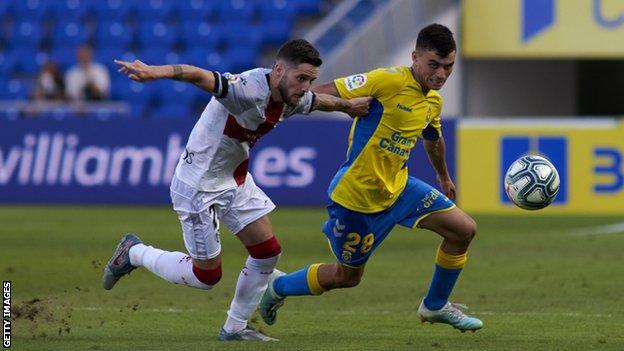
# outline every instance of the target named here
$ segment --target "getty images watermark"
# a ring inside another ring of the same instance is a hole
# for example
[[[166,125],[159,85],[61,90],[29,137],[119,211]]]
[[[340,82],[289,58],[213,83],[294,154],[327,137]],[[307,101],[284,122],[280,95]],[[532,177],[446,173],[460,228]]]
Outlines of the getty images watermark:
[[[3,316],[3,348],[11,348],[11,281],[3,281],[3,308],[2,312]]]

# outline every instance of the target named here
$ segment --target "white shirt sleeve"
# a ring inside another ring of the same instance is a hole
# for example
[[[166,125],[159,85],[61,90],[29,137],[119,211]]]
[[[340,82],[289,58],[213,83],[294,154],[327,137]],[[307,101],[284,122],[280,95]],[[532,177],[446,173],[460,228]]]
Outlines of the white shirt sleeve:
[[[238,116],[251,109],[258,110],[259,100],[257,84],[252,78],[244,75],[237,75],[226,73],[221,75],[217,73],[220,77],[217,78],[217,84],[220,84],[219,91],[215,94],[215,98],[232,114]]]

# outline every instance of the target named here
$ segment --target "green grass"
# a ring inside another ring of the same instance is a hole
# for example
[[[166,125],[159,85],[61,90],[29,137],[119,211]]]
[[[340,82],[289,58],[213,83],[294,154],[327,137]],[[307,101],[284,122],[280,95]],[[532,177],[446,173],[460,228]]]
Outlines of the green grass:
[[[13,320],[13,350],[24,350],[390,350],[624,350],[624,271],[621,258],[624,245],[624,233],[597,235],[571,235],[573,230],[623,221],[615,217],[478,216],[479,233],[470,250],[468,263],[453,294],[453,300],[470,304],[471,312],[483,319],[485,326],[480,332],[463,334],[445,325],[422,325],[416,314],[417,307],[428,286],[438,237],[427,231],[412,231],[397,227],[369,262],[363,282],[356,288],[328,293],[320,297],[290,298],[280,313],[277,324],[269,328],[255,316],[252,323],[268,334],[281,339],[280,343],[218,343],[216,335],[225,318],[239,270],[246,256],[244,249],[230,233],[223,233],[224,276],[220,284],[209,292],[168,284],[144,270],[138,270],[110,291],[101,289],[101,270],[123,232],[136,232],[148,243],[170,250],[184,250],[178,220],[168,207],[143,208],[129,207],[0,207],[0,278],[12,281],[13,314],[21,314]],[[283,255],[279,265],[282,270],[291,271],[309,263],[333,261],[320,227],[326,215],[322,209],[282,209],[271,215],[283,249]]]

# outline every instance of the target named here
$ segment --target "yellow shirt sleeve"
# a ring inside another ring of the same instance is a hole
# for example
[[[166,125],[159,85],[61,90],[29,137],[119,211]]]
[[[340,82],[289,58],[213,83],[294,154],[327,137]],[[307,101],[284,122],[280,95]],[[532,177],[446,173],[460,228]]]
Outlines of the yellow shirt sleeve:
[[[369,96],[378,99],[392,97],[403,83],[403,76],[399,70],[392,68],[379,68],[369,72],[357,74],[346,77],[336,79],[334,82],[339,93],[342,98],[347,99]]]

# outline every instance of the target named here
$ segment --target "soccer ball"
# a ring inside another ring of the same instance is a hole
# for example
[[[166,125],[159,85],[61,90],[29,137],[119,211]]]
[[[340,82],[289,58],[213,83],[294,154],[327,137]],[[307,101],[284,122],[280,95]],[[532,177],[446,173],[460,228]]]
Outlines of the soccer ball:
[[[519,207],[528,210],[536,210],[541,209],[549,205],[554,199],[559,191],[560,181],[558,173],[556,169],[548,160],[543,157],[535,155],[528,155],[519,158],[511,164],[506,173],[505,178],[505,191],[511,201]]]

